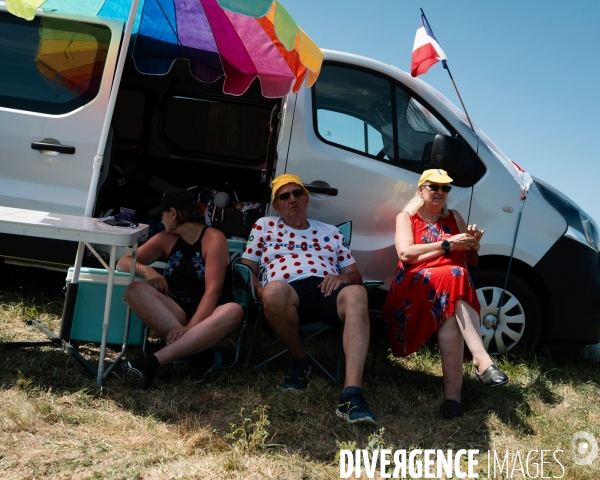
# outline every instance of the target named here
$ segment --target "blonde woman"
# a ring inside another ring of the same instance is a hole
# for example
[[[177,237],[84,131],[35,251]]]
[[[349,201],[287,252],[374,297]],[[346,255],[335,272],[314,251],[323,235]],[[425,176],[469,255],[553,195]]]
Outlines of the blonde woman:
[[[467,226],[458,212],[447,208],[447,200],[452,180],[444,170],[432,169],[423,172],[414,197],[397,217],[395,242],[399,258],[398,268],[389,290],[382,314],[383,319],[387,326],[390,344],[395,356],[402,357],[415,353],[436,331],[441,355],[444,385],[443,418],[453,418],[464,415],[460,404],[465,343],[472,357],[478,379],[487,386],[498,386],[508,382],[508,377],[494,365],[481,340],[479,314],[480,307],[473,283],[467,271],[467,252],[471,250],[479,251],[479,244],[484,232],[475,225]]]

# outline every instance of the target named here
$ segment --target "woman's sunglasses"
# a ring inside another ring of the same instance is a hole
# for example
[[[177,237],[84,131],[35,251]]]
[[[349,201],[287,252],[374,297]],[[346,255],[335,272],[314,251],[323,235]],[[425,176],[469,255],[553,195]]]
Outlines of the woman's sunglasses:
[[[424,185],[429,188],[432,192],[438,192],[440,188],[444,193],[448,193],[452,190],[452,186],[448,185],[446,185],[426,184],[428,185]]]
[[[291,191],[285,192],[278,196],[276,199],[277,200],[287,201],[290,197],[293,194],[295,198],[299,198],[305,195],[305,191],[302,189],[297,189]]]

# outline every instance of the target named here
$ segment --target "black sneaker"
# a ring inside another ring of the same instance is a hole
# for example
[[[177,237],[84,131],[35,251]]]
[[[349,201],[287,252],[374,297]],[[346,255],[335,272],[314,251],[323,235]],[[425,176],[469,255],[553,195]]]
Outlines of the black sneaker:
[[[218,368],[218,354],[213,347],[206,350],[190,356],[189,358],[190,362],[190,368],[188,375],[189,380],[199,384],[204,382],[209,378],[210,374]]]
[[[346,387],[343,391],[340,397],[338,406],[336,413],[339,417],[343,418],[349,423],[365,422],[376,423],[375,417],[368,407],[361,388],[357,387]]]
[[[289,357],[289,369],[282,383],[282,389],[287,390],[302,390],[307,388],[307,379],[311,372],[311,367],[309,363],[308,356],[302,358],[298,358],[292,355]]]
[[[154,378],[154,370],[148,368],[144,368],[140,366],[134,366],[130,361],[122,363],[122,367],[125,377],[129,382],[132,386],[146,390],[151,385]]]

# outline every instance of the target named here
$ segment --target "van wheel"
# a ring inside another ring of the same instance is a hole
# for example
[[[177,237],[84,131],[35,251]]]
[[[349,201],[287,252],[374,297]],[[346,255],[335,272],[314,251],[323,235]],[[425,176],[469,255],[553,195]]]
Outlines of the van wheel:
[[[485,347],[489,353],[503,354],[513,349],[533,350],[540,338],[542,327],[542,313],[540,305],[535,293],[531,287],[517,275],[510,273],[506,290],[502,299],[500,312],[498,316],[498,310],[507,272],[500,269],[487,269],[479,272],[476,281],[477,294],[481,308],[480,314],[482,339]]]

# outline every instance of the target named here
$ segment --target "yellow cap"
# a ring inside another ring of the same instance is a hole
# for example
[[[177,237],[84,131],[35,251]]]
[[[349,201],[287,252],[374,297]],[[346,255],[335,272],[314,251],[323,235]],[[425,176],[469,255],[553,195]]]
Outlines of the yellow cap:
[[[272,204],[275,200],[277,191],[282,187],[290,183],[294,183],[300,186],[304,191],[307,196],[309,196],[309,191],[304,187],[302,182],[298,176],[291,174],[282,174],[274,179],[271,184],[272,192]]]
[[[419,187],[426,181],[442,184],[446,183],[450,183],[454,180],[449,176],[445,170],[437,169],[429,169],[424,171],[419,181],[417,186]]]

